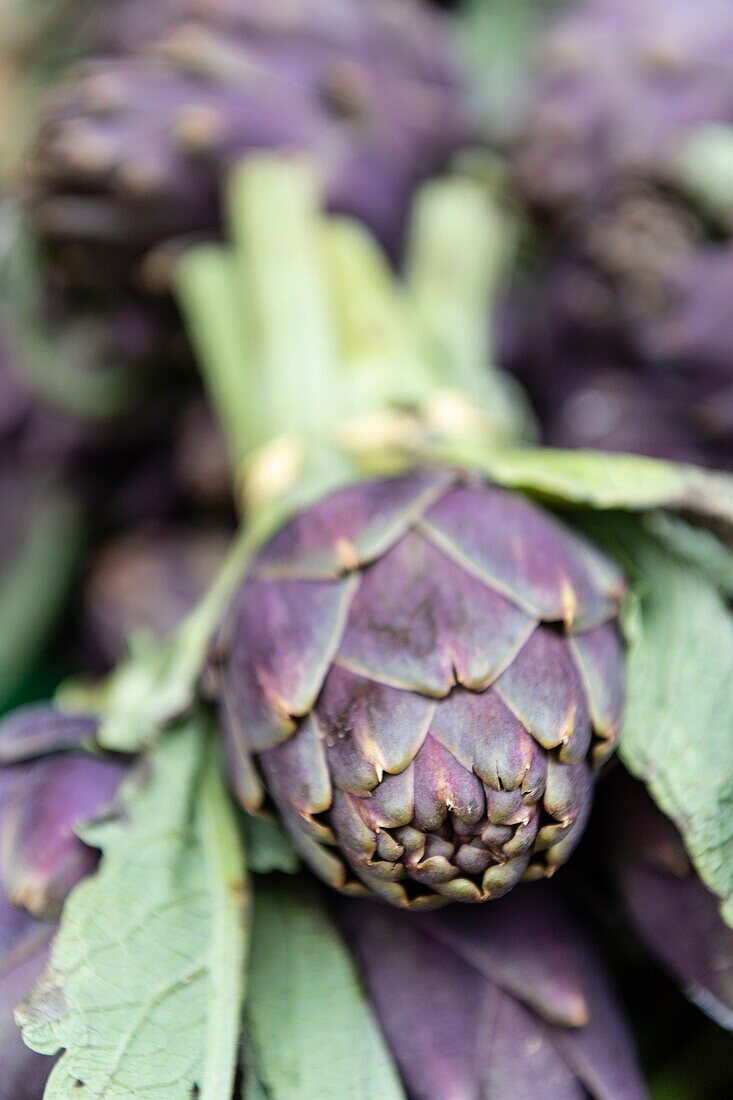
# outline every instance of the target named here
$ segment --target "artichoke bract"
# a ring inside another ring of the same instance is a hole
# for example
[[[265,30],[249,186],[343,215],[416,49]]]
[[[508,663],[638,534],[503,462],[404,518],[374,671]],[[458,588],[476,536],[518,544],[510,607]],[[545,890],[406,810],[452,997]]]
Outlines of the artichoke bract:
[[[119,759],[91,754],[99,721],[90,716],[65,714],[49,703],[20,708],[0,721],[0,1067],[0,1100],[40,1100],[52,1063],[26,1046],[13,1019],[13,1011],[38,980],[46,965],[62,904],[75,884],[95,870],[100,853],[84,844],[75,829],[100,814],[111,803],[128,769]]]
[[[604,792],[600,821],[605,827],[602,843],[609,856],[613,877],[631,927],[644,945],[669,972],[689,998],[723,1027],[733,1031],[733,931],[721,917],[719,899],[709,891],[699,877],[674,824],[659,810],[643,787],[623,774]]]
[[[54,245],[67,246],[66,280],[97,280],[129,272],[129,260],[169,236],[219,227],[221,179],[230,166],[252,151],[276,148],[311,152],[323,176],[330,206],[361,218],[392,249],[398,244],[415,184],[441,166],[464,140],[462,98],[450,34],[440,14],[411,0],[344,0],[336,5],[315,0],[296,5],[265,0],[218,0],[205,6],[174,3],[160,20],[160,35],[140,37],[128,29],[129,47],[110,56],[87,61],[77,80],[55,94],[39,135],[32,170],[32,215],[42,237]],[[122,28],[144,24],[148,4],[123,8]],[[111,256],[122,263],[110,268]]]
[[[500,897],[522,879],[551,875],[578,841],[590,808],[594,771],[613,749],[623,706],[623,650],[618,621],[625,586],[618,569],[590,544],[522,496],[498,488],[476,477],[439,469],[348,486],[288,522],[260,552],[230,610],[221,641],[227,646],[222,675],[228,754],[238,795],[247,810],[257,810],[263,797],[260,775],[305,861],[330,884],[350,892],[372,891],[401,906],[428,907],[455,900],[474,902]]]
[[[46,965],[51,941],[57,927],[52,923],[37,921],[26,912],[11,905],[0,887],[0,1063],[2,1070],[0,1077],[0,1100],[40,1100],[51,1068],[49,1059],[29,1049],[25,1044],[13,1018],[13,1010],[41,976]]]
[[[367,990],[412,1099],[443,1100],[447,1097],[501,1100],[540,1096],[545,1100],[611,1100],[642,1100],[647,1095],[628,1030],[598,954],[565,900],[548,885],[523,889],[488,909],[410,916],[348,900],[339,902],[335,910],[361,969]]]
[[[76,827],[95,817],[111,803],[128,768],[120,759],[92,754],[88,749],[93,746],[98,724],[92,716],[66,715],[51,705],[41,704],[21,708],[0,722],[0,887],[11,904],[24,907],[36,918],[54,919],[59,916],[63,903],[75,884],[95,869],[99,854],[83,842],[76,833]]]

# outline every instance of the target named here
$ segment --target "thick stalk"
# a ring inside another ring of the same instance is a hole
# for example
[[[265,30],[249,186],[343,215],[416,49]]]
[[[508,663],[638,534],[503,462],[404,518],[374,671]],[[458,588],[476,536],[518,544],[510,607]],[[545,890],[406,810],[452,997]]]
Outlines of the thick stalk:
[[[505,443],[530,433],[531,416],[521,395],[511,381],[495,368],[491,335],[491,315],[500,279],[513,246],[513,226],[497,195],[501,183],[487,178],[481,182],[463,175],[424,186],[415,206],[407,263],[407,285],[424,332],[426,352],[432,356],[441,387],[458,391],[480,403],[492,415],[494,439],[488,442]]]
[[[208,245],[195,248],[181,258],[177,274],[178,294],[212,403],[223,427],[233,467],[238,473],[244,461],[262,446],[282,436],[320,440],[338,418],[343,401],[333,300],[325,269],[321,230],[321,217],[315,179],[307,164],[296,159],[250,158],[232,173],[225,198],[233,248]]]
[[[235,259],[230,249],[215,244],[194,248],[183,255],[177,268],[177,285],[179,300],[186,318],[190,336],[209,396],[225,436],[231,464],[236,472],[254,446],[261,441],[262,423],[252,361],[255,352],[247,331],[237,292]]]
[[[322,232],[338,319],[342,359],[347,377],[347,411],[350,416],[391,408],[418,407],[440,382],[423,346],[422,335],[403,284],[396,279],[384,253],[369,232],[352,220],[332,217],[324,220]]]
[[[316,177],[306,161],[263,157],[250,160],[233,172],[228,191],[229,224],[236,252],[240,305],[248,311],[255,354],[249,366],[256,386],[263,395],[264,434],[268,437],[293,434],[318,436],[332,425],[340,406],[339,365],[332,297],[325,276],[320,234],[321,210]]]

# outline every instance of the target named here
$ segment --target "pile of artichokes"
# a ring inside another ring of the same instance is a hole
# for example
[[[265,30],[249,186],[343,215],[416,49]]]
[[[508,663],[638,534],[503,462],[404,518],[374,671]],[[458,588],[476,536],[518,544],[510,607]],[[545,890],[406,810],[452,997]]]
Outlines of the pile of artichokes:
[[[9,2],[0,15],[1,75],[13,121],[0,155],[0,1100],[644,1100],[723,1100],[733,1087],[733,704],[733,330],[726,288],[733,285],[733,12],[725,0],[528,0],[234,0],[48,0],[35,11]]]

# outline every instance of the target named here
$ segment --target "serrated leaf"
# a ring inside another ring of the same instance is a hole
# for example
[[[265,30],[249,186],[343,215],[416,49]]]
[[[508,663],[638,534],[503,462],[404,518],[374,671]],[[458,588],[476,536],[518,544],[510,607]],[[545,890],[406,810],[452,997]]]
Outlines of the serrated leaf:
[[[247,939],[248,907],[244,877],[244,859],[233,811],[220,778],[213,745],[207,733],[195,722],[167,736],[152,752],[142,775],[128,782],[123,792],[123,816],[94,826],[87,839],[103,848],[100,872],[80,884],[67,903],[47,973],[16,1016],[29,1046],[43,1054],[65,1051],[52,1072],[45,1094],[46,1100],[132,1100],[220,1100],[231,1095],[236,1066]]]
[[[341,938],[323,910],[310,880],[299,878],[295,880],[259,879],[256,886],[248,1024],[250,1053],[245,1070],[244,1100],[294,1100],[404,1100],[404,1093],[386,1047],[360,985],[353,962]]]
[[[245,843],[247,855],[247,866],[251,872],[259,874],[269,874],[276,871],[291,874],[295,873],[299,868],[300,860],[291,842],[278,822],[273,819],[243,813]]]
[[[619,752],[628,769],[646,784],[661,809],[675,822],[703,882],[721,899],[724,918],[733,926],[733,697],[730,680],[733,663],[733,616],[715,584],[697,567],[672,555],[637,523],[621,519],[611,524],[607,535],[609,548],[616,544],[629,559],[640,582],[629,640],[626,713]]]

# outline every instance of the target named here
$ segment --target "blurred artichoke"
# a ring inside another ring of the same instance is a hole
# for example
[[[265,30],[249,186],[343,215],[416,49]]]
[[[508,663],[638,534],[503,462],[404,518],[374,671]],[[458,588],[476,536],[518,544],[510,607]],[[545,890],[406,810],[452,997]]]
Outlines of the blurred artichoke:
[[[80,540],[80,508],[76,494],[58,474],[79,443],[78,429],[38,406],[14,369],[14,357],[0,335],[0,708],[12,701],[46,641],[66,600],[75,569]]]
[[[10,903],[24,907],[37,918],[57,918],[70,889],[96,866],[97,855],[78,838],[74,827],[93,817],[112,800],[127,768],[120,760],[94,755],[88,751],[93,746],[97,725],[95,718],[64,714],[50,705],[42,704],[19,709],[0,722],[0,883]]]
[[[162,34],[153,40],[139,31],[147,25],[151,4],[121,4],[113,46],[128,45],[118,56],[89,60],[75,82],[55,92],[39,135],[31,173],[33,220],[43,239],[58,249],[69,283],[115,284],[150,247],[173,235],[215,230],[220,223],[220,190],[225,169],[249,151],[273,147],[312,151],[325,178],[330,205],[360,217],[393,249],[400,239],[412,192],[419,179],[439,168],[464,138],[460,89],[449,35],[440,15],[411,0],[343,0],[338,5],[311,0],[298,5],[272,0],[221,0],[205,5],[175,0],[158,11]]]
[[[458,474],[425,472],[343,489],[285,525],[261,552],[233,604],[224,631],[223,695],[233,782],[244,807],[256,810],[263,798],[255,762],[299,851],[316,872],[339,889],[374,891],[398,905],[422,907],[500,897],[521,879],[553,874],[578,841],[590,810],[593,769],[614,749],[623,703],[623,652],[617,621],[625,586],[620,573],[599,552],[523,498]]]
[[[533,106],[525,132],[513,155],[514,178],[536,219],[541,238],[535,271],[511,308],[523,319],[504,348],[504,359],[527,383],[543,416],[549,441],[561,445],[599,446],[728,467],[733,463],[733,394],[728,307],[733,257],[730,235],[733,192],[727,194],[727,216],[701,202],[700,155],[694,154],[697,175],[691,187],[689,160],[714,123],[724,132],[733,119],[733,9],[723,0],[707,0],[695,10],[684,0],[587,0],[562,12],[545,35]]]
[[[44,971],[50,946],[56,927],[53,923],[38,921],[25,911],[11,905],[0,887],[0,1062],[2,1069],[0,1080],[0,1100],[40,1100],[51,1068],[50,1060],[30,1050],[25,1044],[13,1018],[14,1008],[27,994]]]
[[[603,846],[611,856],[613,878],[632,927],[648,950],[671,974],[689,998],[723,1027],[733,1031],[733,931],[722,920],[719,900],[708,891],[697,875],[679,834],[670,820],[656,807],[643,786],[624,775],[613,777],[603,795],[599,821],[603,834]]]
[[[541,40],[535,105],[516,161],[524,192],[545,209],[564,214],[576,204],[593,206],[612,192],[619,178],[670,178],[681,147],[695,127],[711,121],[733,121],[733,9],[727,0],[706,0],[694,7],[685,0],[582,0],[561,12]]]
[[[502,358],[528,388],[543,425],[545,441],[554,446],[586,447],[639,454],[728,468],[733,456],[733,378],[725,352],[730,341],[724,300],[733,270],[733,248],[703,248],[674,279],[675,307],[635,323],[604,284],[599,268],[559,251],[547,256],[534,276],[516,282],[503,316]]]
[[[0,1100],[40,1100],[52,1062],[26,1047],[13,1020],[13,1009],[28,993],[45,968],[61,905],[74,885],[95,868],[99,856],[79,839],[74,829],[97,815],[112,801],[127,768],[117,760],[93,755],[86,751],[93,746],[97,725],[95,718],[65,715],[48,704],[21,709],[0,722],[0,1066]]]
[[[598,957],[561,898],[548,885],[520,890],[491,908],[409,916],[351,901],[340,902],[336,910],[362,971],[366,987],[412,1100],[481,1100],[523,1100],[540,1096],[545,1100],[591,1097],[600,1100],[633,1100],[647,1095],[636,1061],[633,1044]]]
[[[130,640],[137,635],[160,639],[169,634],[204,595],[222,564],[229,541],[227,531],[218,529],[172,526],[132,531],[119,535],[102,546],[91,562],[85,586],[84,620],[91,652],[108,666],[125,658]]]

